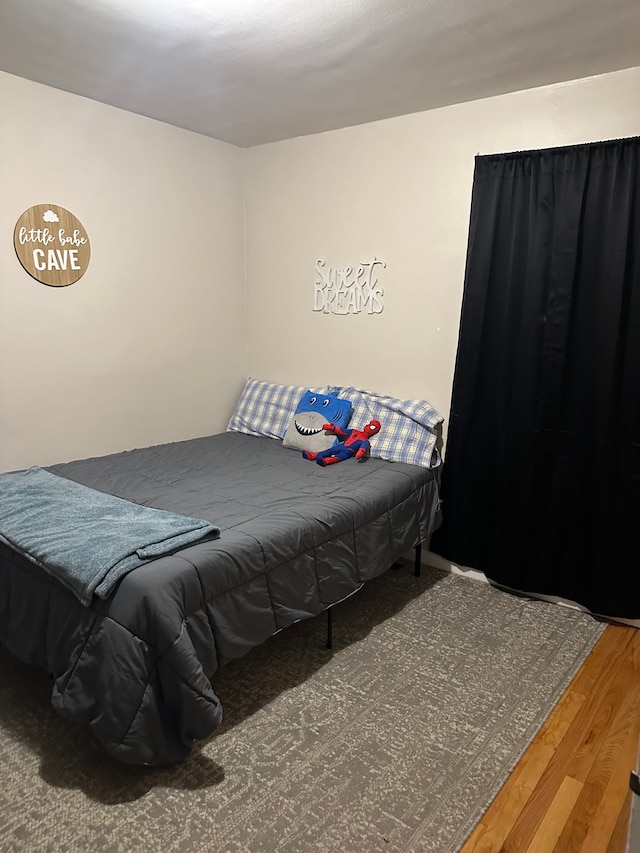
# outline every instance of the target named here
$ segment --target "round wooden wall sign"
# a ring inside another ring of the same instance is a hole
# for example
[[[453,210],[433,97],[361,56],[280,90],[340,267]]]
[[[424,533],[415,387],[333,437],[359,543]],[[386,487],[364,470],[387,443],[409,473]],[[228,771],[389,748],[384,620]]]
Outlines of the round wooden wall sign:
[[[52,286],[67,286],[79,280],[86,271],[90,260],[90,244],[88,236],[81,222],[69,211],[57,205],[40,204],[31,207],[20,216],[14,230],[14,245],[19,261],[27,272],[41,283]]]

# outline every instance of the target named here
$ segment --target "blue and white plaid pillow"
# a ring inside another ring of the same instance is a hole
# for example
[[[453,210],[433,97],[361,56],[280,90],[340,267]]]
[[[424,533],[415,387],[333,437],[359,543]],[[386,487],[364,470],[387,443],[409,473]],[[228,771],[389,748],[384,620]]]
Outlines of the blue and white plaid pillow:
[[[444,419],[426,400],[405,400],[349,387],[333,387],[329,388],[329,393],[351,401],[353,409],[349,426],[356,429],[362,429],[372,418],[381,422],[381,431],[371,439],[371,456],[395,462],[401,462],[428,467],[437,467],[440,463],[440,456],[436,448],[438,428]]]
[[[236,431],[251,435],[282,439],[299,402],[303,394],[308,390],[307,386],[297,386],[276,384],[249,378],[238,401],[234,412],[228,424],[227,431]],[[311,389],[321,393],[326,393],[326,388]]]

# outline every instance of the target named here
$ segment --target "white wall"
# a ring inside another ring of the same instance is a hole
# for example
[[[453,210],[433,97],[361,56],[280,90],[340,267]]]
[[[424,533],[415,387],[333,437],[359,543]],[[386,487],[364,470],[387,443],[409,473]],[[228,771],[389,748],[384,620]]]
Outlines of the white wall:
[[[250,149],[247,153],[247,249],[249,374],[277,382],[354,384],[391,394],[429,399],[446,417],[449,411],[464,275],[474,158],[480,154],[557,146],[640,134],[640,68],[584,80],[512,94]],[[378,278],[385,289],[383,313],[339,316],[312,311],[315,259],[324,258],[333,268],[354,265],[375,255],[388,263]]]
[[[246,374],[246,310],[244,276],[244,152],[236,147],[0,72],[0,471],[223,431]],[[23,211],[37,203],[57,204],[75,213],[89,233],[92,251],[91,265],[80,281],[67,287],[48,287],[35,281],[21,268],[13,248],[13,227]]]
[[[640,69],[513,94],[241,151],[232,146],[0,72],[0,471],[223,431],[246,375],[290,383],[351,383],[401,396],[425,397],[448,416],[462,293],[473,166],[476,154],[560,145],[640,134]],[[67,288],[50,288],[36,282],[20,266],[12,246],[13,228],[22,211],[37,203],[60,204],[80,218],[92,239],[92,261],[83,279]],[[354,265],[377,254],[388,264],[378,277],[385,291],[383,314],[338,316],[312,312],[314,262],[321,256],[331,267]]]

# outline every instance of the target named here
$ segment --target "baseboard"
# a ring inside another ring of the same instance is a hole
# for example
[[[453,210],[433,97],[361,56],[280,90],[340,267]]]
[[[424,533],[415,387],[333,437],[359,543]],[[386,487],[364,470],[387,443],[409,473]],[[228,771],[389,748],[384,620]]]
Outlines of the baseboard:
[[[550,596],[517,589],[498,584],[492,584],[510,592],[532,598],[547,601],[565,607],[589,613],[595,617],[611,622],[636,628],[640,628],[640,619],[631,619],[606,616],[591,611],[579,603],[556,596]],[[492,583],[483,572],[474,569],[470,567],[462,566],[453,563],[432,552],[425,546],[426,542],[423,546],[421,560],[422,564],[434,568],[454,574],[460,575],[479,582]]]

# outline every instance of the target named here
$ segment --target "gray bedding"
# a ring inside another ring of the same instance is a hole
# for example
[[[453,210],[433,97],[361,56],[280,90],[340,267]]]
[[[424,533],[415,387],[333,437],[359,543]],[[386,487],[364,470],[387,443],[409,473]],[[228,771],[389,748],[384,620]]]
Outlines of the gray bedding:
[[[53,473],[138,504],[209,521],[220,529],[221,536],[149,562],[125,575],[108,598],[83,605],[67,588],[6,544],[0,542],[0,640],[14,655],[53,674],[52,704],[62,715],[90,726],[107,752],[132,764],[169,765],[186,758],[195,740],[209,736],[221,722],[222,710],[210,680],[221,665],[245,653],[294,621],[314,616],[358,589],[363,583],[387,570],[399,556],[428,537],[439,526],[439,470],[370,459],[361,464],[351,460],[323,469],[275,440],[229,433],[53,466]]]

